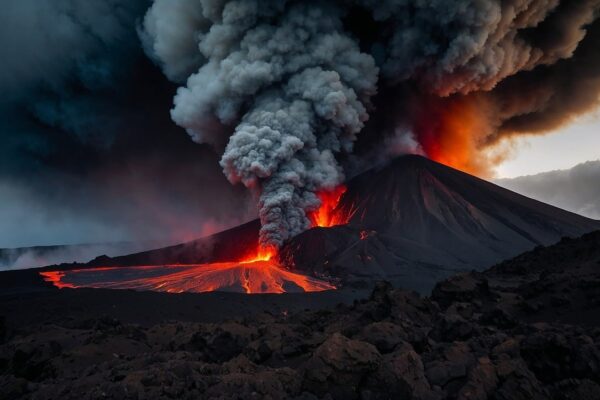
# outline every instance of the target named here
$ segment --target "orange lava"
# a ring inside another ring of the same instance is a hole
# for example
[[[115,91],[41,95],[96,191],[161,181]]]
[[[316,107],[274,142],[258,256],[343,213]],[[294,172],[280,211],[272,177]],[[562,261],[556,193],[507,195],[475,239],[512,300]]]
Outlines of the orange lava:
[[[94,288],[148,290],[174,293],[189,292],[232,291],[251,293],[311,292],[336,289],[336,287],[325,281],[312,277],[292,272],[279,265],[276,248],[258,246],[255,251],[235,262],[221,262],[201,264],[178,265],[113,267],[103,267],[44,272],[40,273],[44,280],[53,284],[59,288],[80,288],[87,287]],[[334,190],[317,193],[322,203],[320,209],[308,214],[313,226],[329,227],[348,223],[353,214],[352,210],[348,212],[336,208],[342,196],[347,190],[345,186],[338,186]]]
[[[333,285],[321,280],[286,270],[277,263],[276,250],[272,248],[259,248],[255,254],[236,262],[227,262],[183,265],[177,264],[156,266],[108,267],[89,268],[60,271],[41,272],[40,275],[47,281],[59,288],[94,288],[147,290],[174,293],[191,292],[232,291],[250,294],[259,293],[310,292],[337,289]]]
[[[277,254],[277,249],[272,247],[265,247],[259,246],[256,253],[250,256],[246,257],[238,262],[242,264],[247,264],[256,262],[261,261],[269,261],[272,259],[276,258]]]
[[[104,267],[63,271],[57,271],[40,273],[46,281],[53,283],[57,288],[91,288],[147,290],[174,293],[190,292],[229,291],[240,292],[249,294],[260,293],[311,292],[336,289],[333,285],[315,278],[288,271],[269,261],[260,260],[255,261],[215,263],[207,264],[152,266],[120,267]]]
[[[47,272],[40,272],[40,274],[46,282],[52,283],[52,284],[60,289],[65,288],[77,288],[73,284],[62,282],[62,278],[66,275],[64,271],[51,271]]]
[[[315,211],[308,213],[308,217],[313,227],[329,227],[347,224],[352,216],[352,213],[345,213],[338,209],[337,208],[339,201],[347,189],[343,184],[330,191],[324,191],[317,193],[317,195],[321,201],[321,206]]]

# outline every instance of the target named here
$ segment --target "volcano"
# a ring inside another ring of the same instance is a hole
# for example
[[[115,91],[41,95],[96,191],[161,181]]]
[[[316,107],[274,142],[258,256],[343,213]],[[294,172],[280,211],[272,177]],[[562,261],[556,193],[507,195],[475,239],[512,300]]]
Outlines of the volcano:
[[[580,216],[520,195],[478,178],[419,156],[409,155],[400,157],[379,168],[372,169],[351,179],[342,191],[334,191],[337,205],[318,219],[335,222],[326,227],[318,226],[302,233],[289,241],[279,251],[277,263],[263,261],[260,267],[238,262],[253,255],[258,247],[259,220],[253,221],[208,237],[175,246],[114,258],[100,257],[74,271],[72,265],[61,267],[72,271],[44,271],[45,278],[59,285],[186,291],[225,290],[236,288],[247,293],[258,292],[283,292],[288,287],[309,291],[332,289],[327,281],[340,282],[344,285],[355,285],[384,278],[398,286],[428,293],[436,282],[460,271],[479,270],[538,246],[553,244],[565,236],[574,237],[600,228],[600,222]],[[250,282],[254,276],[260,282]]]

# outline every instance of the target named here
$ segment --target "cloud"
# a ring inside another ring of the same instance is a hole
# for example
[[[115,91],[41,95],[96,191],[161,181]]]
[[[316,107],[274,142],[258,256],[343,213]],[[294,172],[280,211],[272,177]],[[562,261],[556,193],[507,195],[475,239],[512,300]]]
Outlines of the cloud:
[[[568,170],[560,170],[509,179],[502,179],[494,181],[499,185],[524,195],[556,206],[594,219],[600,219],[600,160],[584,162]]]
[[[169,110],[176,87],[165,79],[143,52],[136,29],[150,3],[144,0],[24,0],[5,2],[0,15],[0,90],[3,94],[0,100],[0,247],[147,240],[188,240],[254,217],[257,212],[248,207],[254,201],[239,188],[231,187],[219,171],[218,158],[209,147],[189,143],[185,131],[170,121]]]

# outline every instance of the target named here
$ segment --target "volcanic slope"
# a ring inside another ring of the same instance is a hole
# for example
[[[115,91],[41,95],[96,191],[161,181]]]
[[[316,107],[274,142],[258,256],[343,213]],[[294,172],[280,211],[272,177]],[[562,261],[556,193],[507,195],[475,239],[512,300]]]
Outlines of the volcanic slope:
[[[348,220],[346,225],[324,228],[314,228],[295,237],[282,249],[281,256],[287,265],[318,275],[330,275],[346,281],[379,278],[385,278],[402,287],[428,292],[436,282],[457,271],[479,270],[538,246],[553,244],[565,236],[573,237],[600,228],[600,221],[595,221],[523,196],[483,180],[419,156],[402,156],[381,168],[369,170],[348,182],[347,189],[334,211]]]
[[[436,282],[458,271],[479,270],[538,246],[553,244],[565,236],[575,237],[600,228],[600,222],[580,216],[520,195],[483,180],[419,156],[401,156],[381,168],[370,170],[350,180],[334,212],[346,224],[325,228],[313,228],[293,238],[280,251],[281,264],[294,271],[319,277],[330,277],[345,284],[384,279],[392,281],[396,286],[428,293]],[[257,220],[205,238],[175,246],[115,258],[101,257],[91,262],[90,266],[118,266],[188,264],[234,261],[256,249],[260,225]]]

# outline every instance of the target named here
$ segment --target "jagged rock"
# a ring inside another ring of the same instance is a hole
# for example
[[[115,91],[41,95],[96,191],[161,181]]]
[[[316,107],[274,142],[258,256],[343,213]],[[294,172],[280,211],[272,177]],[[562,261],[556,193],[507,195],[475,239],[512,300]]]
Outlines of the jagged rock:
[[[306,311],[288,315],[272,314],[219,323],[165,322],[148,327],[134,325],[109,317],[68,320],[20,330],[12,329],[6,343],[0,343],[0,398],[71,399],[170,399],[224,399],[235,398],[317,400],[351,399],[372,400],[394,399],[423,400],[594,400],[600,398],[600,324],[596,309],[588,309],[590,292],[600,257],[594,259],[600,240],[600,232],[581,251],[577,241],[565,241],[556,246],[576,247],[566,258],[554,257],[550,249],[538,249],[529,255],[481,274],[466,274],[437,285],[434,301],[381,283],[375,289],[370,298],[333,309]],[[557,275],[572,258],[584,264],[584,274],[575,279]],[[572,324],[561,323],[551,304],[556,294],[569,298],[559,307],[574,308],[578,312],[560,314],[560,318],[571,318]],[[519,306],[523,303],[541,303],[540,308],[525,314]],[[547,263],[552,273],[543,272]]]
[[[541,331],[526,337],[521,344],[521,353],[532,371],[536,374],[539,380],[550,383],[565,378],[584,378],[600,380],[600,350],[590,337],[584,336],[567,336],[562,333]]]
[[[454,341],[465,340],[475,335],[479,332],[479,328],[474,324],[470,322],[458,315],[450,315],[442,314],[436,323],[431,333],[432,338],[437,341],[451,342]]]
[[[494,394],[494,400],[549,400],[550,396],[547,390],[544,389],[536,377],[527,367],[524,361],[520,359],[514,360],[508,359],[499,361],[496,366],[496,373],[499,380],[499,384]]]
[[[11,355],[8,360],[7,370],[15,376],[24,378],[31,381],[38,381],[56,376],[56,370],[53,364],[53,359],[60,355],[62,348],[60,344],[53,340],[46,340],[42,337],[40,338],[30,338],[17,342],[14,346],[10,346],[10,349]]]
[[[12,375],[2,374],[0,377],[0,400],[10,400],[14,399],[19,398],[27,393],[28,389],[28,381],[23,378],[19,378]]]
[[[442,398],[442,394],[433,390],[430,385],[425,376],[424,367],[421,358],[414,350],[410,344],[405,343],[401,345],[392,353],[384,355],[381,363],[378,369],[370,378],[367,384],[369,388],[369,398],[376,399],[403,398],[417,400],[436,400]]]
[[[466,378],[469,370],[476,363],[476,359],[465,342],[456,342],[447,346],[442,344],[432,353],[427,355],[428,359],[425,366],[425,373],[430,384],[436,386],[444,387],[452,381],[456,382],[462,378]],[[459,388],[450,388],[457,390]]]
[[[491,356],[495,358],[499,358],[503,356],[511,358],[517,358],[520,352],[520,341],[517,339],[512,337],[507,339],[501,343],[492,348],[491,352]]]
[[[501,307],[495,307],[489,310],[488,310],[481,315],[479,319],[479,323],[483,325],[491,325],[500,328],[505,329],[509,329],[517,325],[517,321],[508,311]]]
[[[490,290],[488,281],[483,274],[475,272],[469,272],[467,273],[461,273],[451,277],[437,284],[432,291],[432,299],[437,302],[443,307],[446,308],[454,302],[481,302],[491,298],[492,294]]]
[[[407,338],[406,332],[399,326],[390,322],[376,322],[365,326],[356,338],[374,345],[382,354],[392,352],[397,345],[403,342],[403,340]]]
[[[488,357],[482,357],[477,360],[477,364],[469,370],[466,384],[461,388],[457,396],[457,400],[486,400],[491,395],[498,385],[498,380],[494,366]]]
[[[226,361],[240,354],[246,347],[258,334],[257,328],[250,328],[235,322],[231,322],[223,324],[210,326],[205,330],[202,330],[193,335],[189,343],[188,348],[201,352],[208,361],[221,362]]]
[[[304,373],[304,381],[303,386],[305,390],[320,395],[328,393],[335,399],[351,399],[359,397],[361,381],[370,373],[376,370],[381,362],[381,356],[374,346],[365,342],[349,339],[340,334],[334,334],[320,346],[316,350],[311,359],[307,361],[303,367]]]
[[[555,393],[554,400],[595,400],[600,399],[600,386],[598,383],[588,380],[569,379],[558,382],[554,385],[552,391]]]

